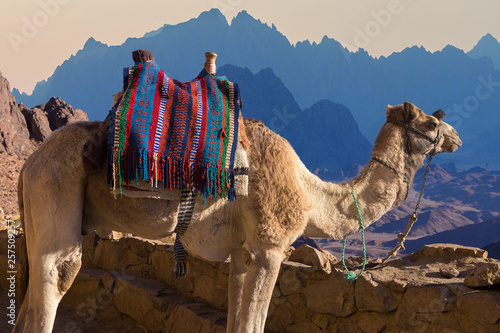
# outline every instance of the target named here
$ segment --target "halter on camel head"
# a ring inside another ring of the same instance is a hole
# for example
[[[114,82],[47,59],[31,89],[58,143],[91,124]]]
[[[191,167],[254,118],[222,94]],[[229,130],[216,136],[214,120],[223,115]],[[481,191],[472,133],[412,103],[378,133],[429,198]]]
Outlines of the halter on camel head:
[[[406,153],[408,156],[411,152],[411,143],[408,131],[411,131],[425,138],[434,145],[433,149],[426,153],[430,159],[428,163],[430,164],[431,158],[437,154],[436,149],[438,144],[441,139],[442,135],[442,130],[441,125],[439,125],[437,134],[435,138],[432,137],[426,133],[410,125],[412,120],[408,118],[410,103],[404,102],[404,108],[405,112],[404,113],[405,121],[401,121],[394,119],[388,119],[387,122],[395,125],[403,127],[405,130],[405,138]],[[393,171],[393,172],[402,177],[407,187],[404,202],[407,198],[409,193],[410,186],[410,182],[406,173],[399,171],[394,167],[390,165],[378,157],[372,156],[373,160],[387,167]],[[438,110],[433,113],[434,118],[435,117],[440,121],[444,118],[445,114],[442,110]]]
[[[441,125],[439,125],[437,134],[435,138],[433,138],[426,133],[414,127],[409,125],[411,123],[411,119],[406,119],[408,118],[410,103],[406,102],[404,104],[405,113],[404,111],[405,120],[404,122],[394,119],[388,119],[386,123],[391,123],[405,128],[407,153],[408,155],[411,151],[411,144],[409,136],[407,131],[411,131],[423,137],[433,144],[434,144],[434,148],[426,154],[432,156],[436,155],[436,149],[439,142],[442,136],[442,130]],[[442,110],[438,110],[433,113],[434,117],[441,121],[446,114]]]

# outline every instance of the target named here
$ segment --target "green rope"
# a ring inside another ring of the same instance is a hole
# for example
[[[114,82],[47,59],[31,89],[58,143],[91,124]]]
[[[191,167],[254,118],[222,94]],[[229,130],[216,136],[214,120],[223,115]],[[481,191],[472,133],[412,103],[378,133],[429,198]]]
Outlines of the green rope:
[[[350,272],[345,263],[345,252],[347,236],[344,240],[342,252],[342,262],[347,274],[347,275],[343,277],[350,282],[352,282],[358,278],[363,272],[365,268],[366,262],[366,250],[364,232],[364,226],[362,216],[355,196],[351,186],[349,184],[351,194],[354,200],[355,205],[357,210],[360,222],[362,234],[363,252],[364,256],[364,260],[363,265],[361,270],[357,275],[353,272]]]

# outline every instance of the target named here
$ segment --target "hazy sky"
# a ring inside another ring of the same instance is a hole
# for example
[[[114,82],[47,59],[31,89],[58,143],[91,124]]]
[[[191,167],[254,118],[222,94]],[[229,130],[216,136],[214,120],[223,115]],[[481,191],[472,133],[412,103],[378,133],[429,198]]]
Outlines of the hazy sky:
[[[167,23],[176,24],[197,16],[203,11],[218,7],[229,21],[241,10],[246,10],[254,17],[268,24],[273,24],[293,43],[307,39],[319,42],[324,35],[336,39],[352,51],[361,46],[374,56],[386,55],[413,45],[423,46],[430,51],[437,51],[449,43],[468,52],[488,31],[500,41],[500,0],[292,0],[187,0],[183,1],[155,0],[132,1],[126,0],[0,0],[0,70],[13,86],[30,94],[37,81],[48,78],[61,63],[82,48],[89,36],[109,45],[122,44],[127,37],[138,37]]]

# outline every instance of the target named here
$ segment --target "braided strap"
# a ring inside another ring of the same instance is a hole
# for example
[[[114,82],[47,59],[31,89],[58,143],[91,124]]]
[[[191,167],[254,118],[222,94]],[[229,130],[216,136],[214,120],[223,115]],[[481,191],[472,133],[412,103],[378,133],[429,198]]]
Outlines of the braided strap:
[[[364,226],[363,222],[362,215],[359,208],[356,197],[355,196],[352,188],[349,184],[351,194],[354,200],[355,206],[359,217],[361,228],[362,233],[363,253],[363,259],[364,257],[363,265],[360,272],[357,275],[353,272],[349,271],[345,263],[345,251],[347,236],[344,240],[342,252],[342,262],[347,275],[343,277],[347,280],[347,281],[352,282],[356,280],[363,272],[365,268],[366,264],[366,249],[364,233]]]

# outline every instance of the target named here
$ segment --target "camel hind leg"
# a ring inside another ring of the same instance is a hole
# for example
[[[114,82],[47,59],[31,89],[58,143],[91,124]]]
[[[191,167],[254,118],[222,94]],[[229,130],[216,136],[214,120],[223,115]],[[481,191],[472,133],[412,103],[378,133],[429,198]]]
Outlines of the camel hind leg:
[[[29,266],[29,279],[28,286],[19,317],[13,332],[33,332],[48,333],[52,331],[58,304],[71,285],[81,266],[81,221],[83,196],[76,197],[63,191],[56,194],[47,189],[43,195],[36,188],[30,186],[27,192],[25,187],[23,198],[25,207],[24,222],[27,251],[27,259]],[[67,197],[66,202],[58,202],[57,198],[62,198]]]
[[[83,176],[79,179],[67,173],[74,169],[70,162],[62,168],[51,167],[45,168],[41,166],[45,161],[35,157],[28,160],[20,175],[22,185],[20,189],[22,193],[24,227],[27,258],[22,259],[28,262],[29,272],[28,285],[22,306],[13,332],[27,332],[48,333],[52,332],[58,304],[73,282],[81,266],[81,246],[82,238],[81,231],[84,187]]]

